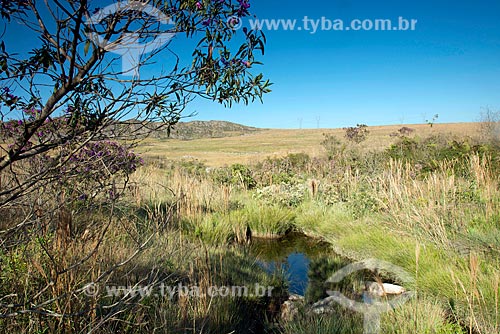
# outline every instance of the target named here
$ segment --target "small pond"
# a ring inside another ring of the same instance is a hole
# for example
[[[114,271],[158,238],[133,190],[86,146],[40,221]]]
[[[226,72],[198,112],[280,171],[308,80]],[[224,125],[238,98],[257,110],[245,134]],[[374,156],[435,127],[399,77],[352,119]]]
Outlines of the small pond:
[[[291,233],[280,239],[260,239],[254,238],[251,247],[251,252],[258,260],[261,266],[268,272],[275,272],[279,271],[283,272],[288,279],[290,293],[301,295],[305,295],[309,280],[308,273],[309,273],[311,261],[313,261],[332,254],[331,248],[327,243],[306,237],[305,235],[297,233]]]
[[[335,272],[348,265],[352,262],[334,253],[328,243],[297,233],[291,233],[280,239],[253,239],[250,251],[257,259],[260,265],[269,273],[280,272],[287,278],[289,293],[305,296],[307,301],[314,302],[327,297],[326,291],[329,290],[341,292],[353,300],[366,302],[367,295],[364,290],[366,282],[387,282],[392,283],[391,277],[367,270],[363,270],[353,273],[337,284],[326,284],[327,279]]]

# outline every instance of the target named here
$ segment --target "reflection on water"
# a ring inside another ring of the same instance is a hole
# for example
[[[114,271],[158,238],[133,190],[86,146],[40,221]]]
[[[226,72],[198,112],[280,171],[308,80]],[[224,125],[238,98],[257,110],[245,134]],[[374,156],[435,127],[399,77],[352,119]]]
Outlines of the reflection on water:
[[[309,238],[301,234],[296,233],[292,233],[278,240],[254,239],[251,246],[251,251],[257,258],[262,266],[269,272],[283,272],[288,279],[289,287],[289,292],[301,295],[305,295],[309,280],[308,274],[311,261],[323,257],[328,257],[331,253],[329,245],[323,242]]]
[[[308,284],[308,269],[310,261],[305,254],[295,252],[288,255],[286,258],[274,261],[258,261],[267,272],[271,273],[280,271],[285,273],[289,286],[289,292],[295,294],[304,295]]]
[[[387,273],[373,272],[369,270],[363,270],[350,274],[337,284],[325,284],[331,275],[351,263],[351,261],[334,253],[328,244],[298,233],[292,233],[281,239],[254,239],[249,251],[257,258],[259,263],[267,272],[272,273],[281,272],[287,279],[290,293],[305,296],[307,302],[313,303],[328,296],[327,291],[339,291],[349,299],[367,303],[371,297],[366,294],[366,282],[394,282]]]

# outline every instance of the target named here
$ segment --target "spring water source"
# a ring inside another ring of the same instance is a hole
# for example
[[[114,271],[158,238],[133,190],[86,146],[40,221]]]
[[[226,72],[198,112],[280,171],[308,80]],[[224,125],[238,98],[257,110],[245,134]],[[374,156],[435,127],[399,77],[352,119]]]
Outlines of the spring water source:
[[[289,293],[307,296],[308,301],[316,301],[327,296],[326,291],[326,281],[332,274],[348,265],[351,261],[334,253],[328,244],[298,233],[291,233],[280,239],[253,239],[250,251],[257,259],[262,267],[269,273],[279,272],[284,274],[287,279]],[[329,284],[333,291],[340,291],[353,300],[366,302],[367,295],[364,290],[365,282],[376,281],[393,282],[389,277],[381,277],[376,273],[367,270],[363,270],[350,275],[336,285]]]
[[[323,242],[309,238],[302,234],[296,233],[291,233],[280,239],[253,239],[251,247],[251,251],[257,258],[261,266],[267,271],[271,273],[279,271],[285,274],[288,280],[290,293],[301,295],[305,295],[309,280],[308,274],[310,267],[311,261],[321,257],[327,256],[331,253],[329,245]]]

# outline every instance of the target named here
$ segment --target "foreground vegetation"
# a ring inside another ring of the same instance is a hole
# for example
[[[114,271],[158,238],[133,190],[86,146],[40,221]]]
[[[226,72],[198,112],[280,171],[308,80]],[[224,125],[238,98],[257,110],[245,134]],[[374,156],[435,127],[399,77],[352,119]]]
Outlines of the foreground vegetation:
[[[494,141],[433,132],[421,136],[418,131],[401,130],[388,139],[391,144],[375,151],[363,140],[350,140],[328,132],[322,139],[323,154],[314,156],[299,152],[247,165],[238,164],[212,169],[197,160],[168,161],[151,158],[133,174],[126,195],[116,205],[82,210],[74,219],[74,231],[70,240],[57,243],[57,231],[1,251],[2,271],[0,289],[8,298],[1,301],[3,310],[16,311],[12,304],[27,305],[59,296],[53,303],[47,303],[46,313],[35,315],[28,313],[0,319],[0,326],[4,331],[53,332],[94,332],[243,333],[362,333],[363,317],[337,306],[335,315],[313,315],[306,311],[307,305],[326,295],[321,283],[340,263],[369,258],[385,260],[403,268],[416,279],[408,289],[416,291],[416,297],[403,306],[382,316],[382,333],[495,333],[499,332],[500,234],[500,152]],[[296,317],[285,321],[280,316],[280,306],[287,297],[287,279],[280,273],[266,274],[246,245],[256,238],[277,238],[293,231],[302,232],[311,237],[324,240],[341,257],[321,259],[311,264],[311,284],[306,294],[306,303]],[[211,286],[253,285],[257,283],[275,287],[271,296],[257,297],[212,298],[177,294],[170,300],[153,296],[106,297],[104,286],[179,285],[198,285],[204,291]],[[82,253],[92,256],[68,276],[61,272]],[[101,291],[89,297],[83,293],[88,282],[96,282]],[[106,239],[98,238],[104,230],[108,230]],[[51,313],[72,316],[51,318]]]
[[[211,169],[196,161],[184,161],[181,165],[160,169],[153,166],[141,171],[149,176],[157,175],[153,182],[168,179],[176,194],[183,194],[187,210],[183,215],[186,229],[210,244],[230,244],[244,240],[247,227],[258,237],[272,237],[296,230],[328,241],[338,253],[352,259],[359,259],[371,257],[388,261],[404,268],[416,276],[414,289],[418,291],[418,299],[398,312],[385,316],[394,318],[389,323],[396,327],[383,332],[440,332],[457,332],[456,324],[466,332],[494,333],[498,331],[499,241],[499,158],[494,142],[436,132],[421,138],[417,133],[402,131],[393,135],[393,143],[383,150],[374,151],[361,144],[350,143],[331,135],[325,136],[323,143],[329,158],[311,157],[306,154],[290,154],[282,158],[271,158],[252,166],[234,165],[225,168]],[[419,320],[419,310],[436,309],[436,319]],[[297,327],[287,324],[291,332],[297,332]],[[413,320],[407,320],[410,305]]]

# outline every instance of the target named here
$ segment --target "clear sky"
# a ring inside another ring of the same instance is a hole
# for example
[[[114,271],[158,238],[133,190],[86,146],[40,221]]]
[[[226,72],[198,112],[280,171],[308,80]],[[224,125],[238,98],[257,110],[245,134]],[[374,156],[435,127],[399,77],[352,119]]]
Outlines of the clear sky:
[[[260,19],[297,19],[296,30],[264,30],[268,41],[263,65],[255,68],[273,82],[273,92],[265,96],[263,104],[257,102],[249,106],[235,105],[229,110],[211,101],[195,101],[189,110],[199,114],[190,120],[225,120],[259,127],[278,128],[325,128],[351,126],[361,123],[369,125],[423,123],[435,114],[439,114],[438,122],[468,122],[478,120],[482,108],[500,109],[500,0],[397,0],[312,0],[302,1],[250,0],[252,13]],[[302,21],[305,16],[313,20],[343,20],[347,27],[353,19],[390,19],[397,25],[399,17],[418,20],[415,31],[320,31],[306,31]],[[14,34],[5,36],[8,43],[29,49],[33,41],[20,30]],[[172,49],[189,57],[191,52],[182,36],[176,36],[171,45]],[[96,5],[108,4],[114,1],[95,1]],[[247,18],[244,23],[247,27],[250,23]]]
[[[409,123],[421,123],[439,113],[438,122],[467,122],[477,120],[482,108],[500,109],[500,1],[473,0],[459,1],[437,0],[400,1],[379,0],[375,1],[345,0],[272,1],[252,0],[251,11],[261,19],[296,19],[301,26],[304,15],[314,19],[341,19],[349,24],[352,19],[392,19],[395,23],[400,16],[409,19],[417,19],[416,31],[318,31],[314,34],[309,31],[265,31],[268,42],[263,67],[258,67],[273,83],[273,92],[265,96],[264,104],[256,103],[249,106],[237,105],[229,110],[212,103],[198,102],[193,106],[199,114],[194,119],[208,120],[212,119],[225,120],[261,127],[280,128],[313,128],[340,127],[364,123],[369,125]]]

